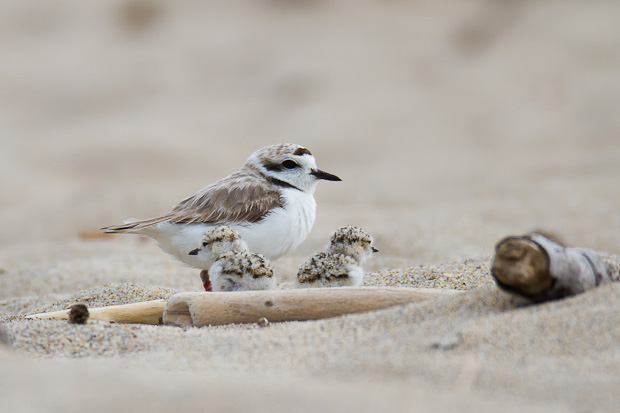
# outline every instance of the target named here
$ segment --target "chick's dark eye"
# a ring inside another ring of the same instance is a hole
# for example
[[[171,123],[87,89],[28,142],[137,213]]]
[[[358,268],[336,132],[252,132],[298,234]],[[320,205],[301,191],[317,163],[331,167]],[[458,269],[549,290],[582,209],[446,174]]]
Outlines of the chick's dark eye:
[[[206,242],[203,242],[202,246],[203,244],[203,247],[205,247],[210,243]]]
[[[288,169],[293,169],[299,166],[298,165],[296,162],[295,162],[291,160],[286,160],[282,163],[282,167],[283,166]]]

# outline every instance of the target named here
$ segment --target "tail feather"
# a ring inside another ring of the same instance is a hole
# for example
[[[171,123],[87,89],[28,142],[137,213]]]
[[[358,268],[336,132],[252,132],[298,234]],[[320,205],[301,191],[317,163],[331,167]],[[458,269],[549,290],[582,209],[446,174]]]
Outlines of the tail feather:
[[[159,217],[150,219],[142,220],[126,220],[124,224],[105,227],[100,229],[107,233],[138,233],[143,230],[151,228],[156,225],[163,222],[167,221],[170,217],[167,215]]]

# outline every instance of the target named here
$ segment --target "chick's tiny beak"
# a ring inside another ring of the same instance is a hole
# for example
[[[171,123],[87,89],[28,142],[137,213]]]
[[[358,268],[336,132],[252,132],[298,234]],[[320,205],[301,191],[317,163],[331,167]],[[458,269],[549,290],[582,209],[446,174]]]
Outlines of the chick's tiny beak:
[[[200,250],[200,248],[197,248],[193,250],[188,253],[188,255],[197,255]]]
[[[319,170],[317,170],[313,169],[310,174],[314,176],[318,179],[332,181],[343,181],[338,176]]]
[[[380,251],[374,247],[372,247],[372,252],[375,253]]]

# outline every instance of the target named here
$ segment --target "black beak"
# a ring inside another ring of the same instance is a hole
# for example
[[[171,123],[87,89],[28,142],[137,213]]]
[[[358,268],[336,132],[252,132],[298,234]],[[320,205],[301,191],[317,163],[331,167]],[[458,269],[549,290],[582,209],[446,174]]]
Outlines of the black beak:
[[[372,247],[372,252],[375,253],[380,251],[374,247]]]
[[[193,250],[188,253],[188,255],[197,255],[200,250],[201,249],[197,248]]]
[[[311,175],[315,176],[318,179],[332,181],[342,181],[338,176],[319,170],[312,170]]]

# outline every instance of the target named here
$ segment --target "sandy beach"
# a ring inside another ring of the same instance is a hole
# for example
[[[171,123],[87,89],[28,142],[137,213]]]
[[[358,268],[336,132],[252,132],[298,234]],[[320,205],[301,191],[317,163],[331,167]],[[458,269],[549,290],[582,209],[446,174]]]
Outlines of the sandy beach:
[[[569,245],[593,248],[609,259],[620,260],[620,56],[618,52],[620,3],[613,1],[463,1],[409,2],[298,1],[226,2],[119,0],[102,2],[1,0],[0,27],[0,319],[0,410],[9,412],[262,411],[617,412],[620,395],[620,284],[607,285],[571,298],[536,305],[498,290],[489,272],[495,243],[505,236],[540,229],[555,233]],[[65,309],[78,302],[95,307],[167,298],[178,292],[203,290],[198,273],[162,252],[152,240],[132,235],[101,235],[99,228],[129,219],[158,216],[203,186],[237,170],[254,150],[277,142],[294,142],[310,148],[320,168],[340,176],[343,182],[321,182],[316,190],[317,220],[308,238],[295,252],[273,263],[280,282],[290,282],[305,259],[325,246],[332,231],[343,225],[358,225],[372,234],[379,252],[366,264],[365,286],[419,287],[464,290],[462,294],[374,312],[314,321],[190,328],[113,324],[90,320],[86,325],[23,318],[28,314]]]

